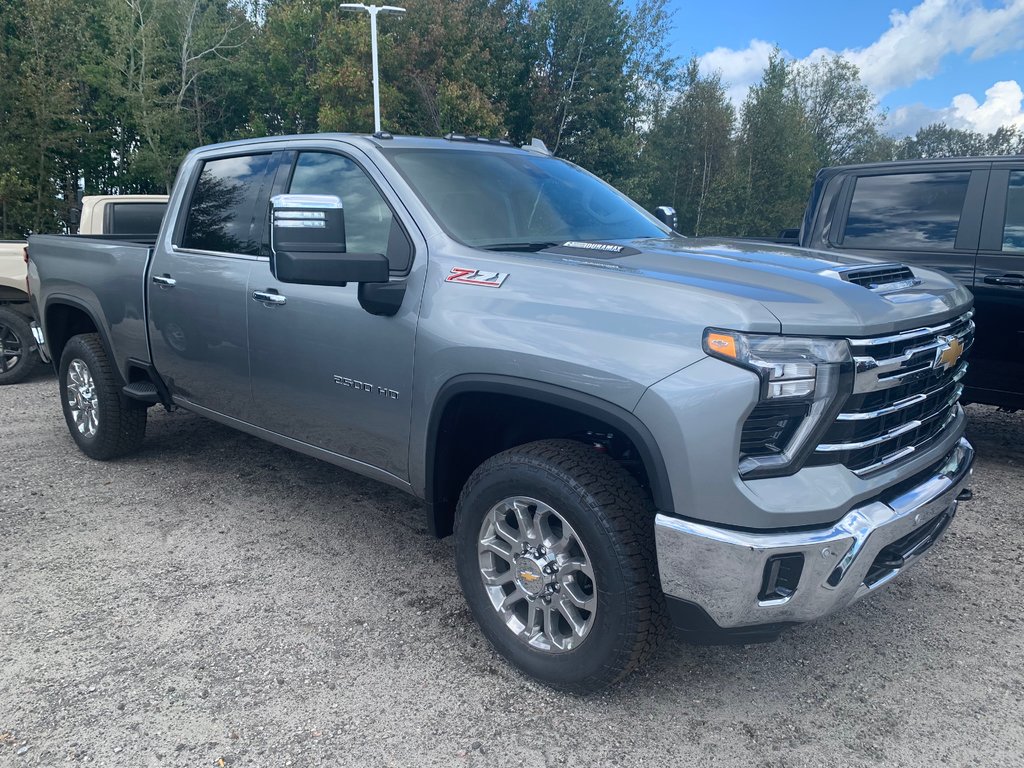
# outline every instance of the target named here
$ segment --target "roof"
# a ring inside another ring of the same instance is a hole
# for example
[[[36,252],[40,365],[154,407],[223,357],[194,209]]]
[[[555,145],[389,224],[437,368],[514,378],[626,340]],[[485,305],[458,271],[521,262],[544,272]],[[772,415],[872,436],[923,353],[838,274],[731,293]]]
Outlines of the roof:
[[[823,168],[821,172],[841,172],[855,170],[883,170],[898,167],[922,165],[939,166],[947,165],[952,166],[993,162],[1017,161],[1024,159],[1024,155],[1016,154],[1013,155],[975,156],[961,157],[923,158],[842,165]]]
[[[507,141],[467,135],[451,135],[446,137],[402,136],[383,132],[379,134],[334,133],[304,134],[260,137],[208,145],[197,148],[204,151],[238,147],[249,147],[263,143],[302,140],[342,140],[359,144],[369,145],[379,149],[400,148],[433,149],[453,149],[524,152],[537,151],[518,147]]]

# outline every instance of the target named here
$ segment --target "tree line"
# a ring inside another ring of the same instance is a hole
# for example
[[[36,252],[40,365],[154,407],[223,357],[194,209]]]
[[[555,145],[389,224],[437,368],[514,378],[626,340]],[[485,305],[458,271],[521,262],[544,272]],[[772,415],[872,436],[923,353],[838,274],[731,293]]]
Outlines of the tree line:
[[[903,140],[885,134],[885,116],[852,63],[838,57],[797,65],[776,52],[738,110],[733,106],[719,74],[701,72],[696,59],[680,62],[668,54],[669,15],[664,0],[538,0],[405,0],[406,16],[380,18],[381,96],[384,128],[398,134],[442,135],[450,131],[507,138],[518,143],[540,137],[555,154],[583,165],[647,206],[673,205],[684,234],[768,235],[799,222],[814,173],[824,165],[873,160],[1024,152],[1024,135],[1008,127],[989,136],[932,124]],[[85,194],[168,191],[183,155],[194,146],[237,138],[326,131],[371,132],[373,123],[368,20],[364,14],[340,13],[332,0],[0,0],[0,238],[62,229],[83,179]]]

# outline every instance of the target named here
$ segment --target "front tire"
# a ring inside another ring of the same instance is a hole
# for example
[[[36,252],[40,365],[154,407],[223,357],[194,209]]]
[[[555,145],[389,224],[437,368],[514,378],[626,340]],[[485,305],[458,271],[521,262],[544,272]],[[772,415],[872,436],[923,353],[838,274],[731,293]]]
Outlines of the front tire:
[[[126,398],[121,392],[119,380],[97,334],[83,334],[72,337],[67,343],[62,353],[59,368],[60,395],[65,419],[72,437],[82,452],[93,459],[108,460],[136,451],[144,439],[147,416],[146,406]]]
[[[33,372],[40,361],[35,350],[35,344],[28,321],[24,316],[8,308],[0,307],[0,385],[14,384],[23,381]]]
[[[604,688],[626,677],[652,653],[663,630],[664,614],[654,552],[653,517],[641,488],[625,469],[590,446],[567,440],[547,440],[516,447],[488,459],[469,478],[460,496],[455,523],[457,569],[462,587],[474,617],[495,649],[520,670],[550,687],[573,693],[590,693]]]

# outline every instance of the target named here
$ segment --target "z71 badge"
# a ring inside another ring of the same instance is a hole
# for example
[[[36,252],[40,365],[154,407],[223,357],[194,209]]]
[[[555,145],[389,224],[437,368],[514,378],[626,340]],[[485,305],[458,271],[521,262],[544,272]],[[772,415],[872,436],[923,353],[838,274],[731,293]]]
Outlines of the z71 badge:
[[[495,288],[499,288],[508,277],[510,273],[492,272],[488,272],[470,268],[453,267],[449,275],[445,278],[445,282],[465,284]]]

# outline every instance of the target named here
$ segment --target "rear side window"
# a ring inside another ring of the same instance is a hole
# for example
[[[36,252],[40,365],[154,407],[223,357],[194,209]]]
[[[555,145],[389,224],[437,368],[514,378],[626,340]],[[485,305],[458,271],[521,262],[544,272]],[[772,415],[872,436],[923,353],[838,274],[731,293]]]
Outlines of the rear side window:
[[[1024,252],[1024,171],[1012,171],[1009,176],[1009,186],[1007,194],[1007,199],[1002,248],[1005,251]]]
[[[841,245],[856,248],[892,250],[953,250],[970,176],[970,171],[900,174],[861,177],[857,179]]]
[[[166,207],[166,203],[154,202],[125,202],[110,204],[108,234],[141,235],[155,235],[160,231],[161,223]]]
[[[257,255],[259,231],[254,231],[255,206],[270,160],[269,153],[211,160],[204,163],[189,205],[187,222],[182,242],[184,248],[231,253]]]

